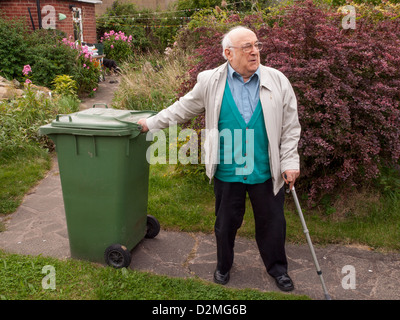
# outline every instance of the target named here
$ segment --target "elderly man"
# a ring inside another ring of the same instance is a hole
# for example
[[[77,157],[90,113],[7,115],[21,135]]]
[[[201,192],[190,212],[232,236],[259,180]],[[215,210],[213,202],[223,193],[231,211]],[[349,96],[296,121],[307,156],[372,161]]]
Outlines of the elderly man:
[[[285,250],[286,223],[283,210],[284,198],[284,181],[292,187],[300,174],[297,148],[300,132],[295,94],[287,78],[280,71],[260,65],[260,52],[262,45],[254,32],[244,27],[237,27],[230,30],[222,40],[223,54],[227,62],[215,69],[201,72],[193,89],[178,101],[151,118],[138,120],[144,131],[167,128],[172,123],[183,123],[205,111],[206,128],[207,134],[204,144],[206,167],[206,173],[210,180],[214,177],[215,207],[216,212],[215,231],[217,246],[217,265],[214,275],[214,282],[225,285],[229,280],[234,256],[234,244],[237,231],[242,223],[245,210],[246,193],[248,194],[252,205],[255,221],[255,235],[257,244],[268,274],[274,278],[278,287],[285,292],[295,289],[293,283],[287,272],[287,260]],[[250,161],[238,161],[238,155],[244,157],[251,155]],[[231,139],[226,139],[226,133],[231,133]]]

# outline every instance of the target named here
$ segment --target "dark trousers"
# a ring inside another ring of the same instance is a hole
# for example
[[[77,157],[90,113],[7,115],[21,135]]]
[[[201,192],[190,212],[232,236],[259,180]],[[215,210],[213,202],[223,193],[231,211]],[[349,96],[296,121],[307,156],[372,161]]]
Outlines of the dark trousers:
[[[246,193],[248,193],[253,209],[255,221],[255,238],[263,261],[268,273],[272,276],[279,276],[287,272],[287,260],[285,250],[286,224],[283,207],[284,201],[284,192],[283,187],[278,194],[274,197],[272,182],[271,178],[264,183],[251,185],[248,184],[224,182],[214,178],[214,190],[216,198],[215,212],[216,212],[215,232],[217,244],[217,269],[222,273],[228,272],[232,267],[234,256],[234,244],[237,231],[242,223],[245,210]]]

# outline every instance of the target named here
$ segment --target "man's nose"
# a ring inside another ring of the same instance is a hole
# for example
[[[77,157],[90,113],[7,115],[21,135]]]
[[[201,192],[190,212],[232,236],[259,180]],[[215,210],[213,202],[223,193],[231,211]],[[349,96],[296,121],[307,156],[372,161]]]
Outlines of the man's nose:
[[[255,44],[251,46],[251,49],[250,54],[255,55],[259,54],[260,51],[256,45]]]
[[[257,49],[255,45],[253,45],[250,52],[249,51],[250,55],[257,55],[259,54],[259,50]]]

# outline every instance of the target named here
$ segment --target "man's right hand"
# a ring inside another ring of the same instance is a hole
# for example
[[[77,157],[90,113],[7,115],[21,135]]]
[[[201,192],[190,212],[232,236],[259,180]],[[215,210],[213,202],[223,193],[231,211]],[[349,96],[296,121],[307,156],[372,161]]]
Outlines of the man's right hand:
[[[298,170],[287,170],[282,174],[283,180],[284,178],[285,183],[289,185],[289,189],[292,190],[295,182],[296,180],[299,176],[300,175],[300,171]]]
[[[137,123],[142,127],[141,132],[145,132],[149,131],[148,127],[147,126],[146,119],[139,119]]]

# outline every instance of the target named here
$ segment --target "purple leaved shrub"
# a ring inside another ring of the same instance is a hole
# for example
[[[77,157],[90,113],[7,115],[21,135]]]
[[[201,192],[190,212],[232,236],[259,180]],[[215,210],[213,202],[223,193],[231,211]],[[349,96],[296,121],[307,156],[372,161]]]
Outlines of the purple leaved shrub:
[[[260,16],[248,16],[240,22],[254,30],[264,45],[261,57],[264,65],[278,69],[286,75],[292,84],[298,100],[299,117],[302,128],[299,150],[301,161],[301,178],[298,185],[309,194],[309,205],[322,195],[351,187],[357,187],[369,182],[380,174],[380,167],[398,163],[400,157],[400,19],[392,19],[376,22],[361,19],[357,20],[356,29],[343,29],[341,21],[343,16],[332,10],[319,8],[310,1],[299,1],[287,8],[282,16],[275,16],[273,25],[267,22],[260,24]],[[193,31],[206,35],[200,39],[197,51],[200,61],[190,71],[191,78],[182,84],[180,96],[189,91],[194,86],[198,72],[215,67],[224,62],[220,45],[222,33],[207,28]],[[199,128],[204,127],[204,117],[200,117],[190,125]],[[227,26],[231,23],[228,18]]]

